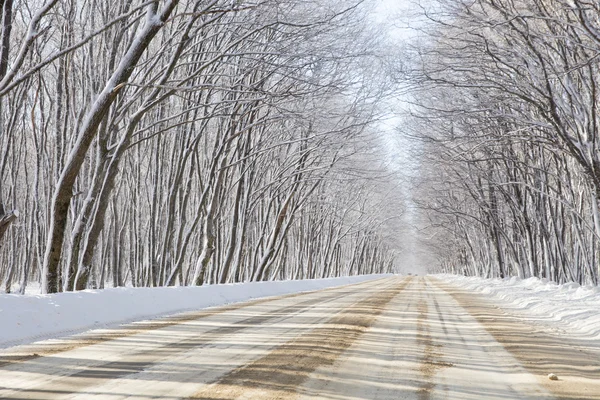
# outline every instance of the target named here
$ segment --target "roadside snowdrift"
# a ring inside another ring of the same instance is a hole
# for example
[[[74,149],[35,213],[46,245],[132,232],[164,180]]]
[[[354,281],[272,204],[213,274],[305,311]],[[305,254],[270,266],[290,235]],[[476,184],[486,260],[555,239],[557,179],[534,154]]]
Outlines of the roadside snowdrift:
[[[312,280],[263,282],[195,287],[142,288],[118,288],[62,293],[50,295],[26,295],[4,294],[0,295],[0,348],[81,332],[91,329],[109,327],[123,323],[216,306],[258,298],[315,290],[361,282],[381,278],[389,275],[367,275],[361,276]]]
[[[527,317],[529,321],[552,328],[558,331],[567,331],[578,336],[591,339],[600,339],[600,287],[581,286],[576,283],[569,283],[560,285],[537,278],[530,278],[522,280],[516,277],[505,279],[485,279],[444,274],[436,276],[440,279],[468,290],[476,291],[498,300],[498,306],[509,311],[513,311]]]

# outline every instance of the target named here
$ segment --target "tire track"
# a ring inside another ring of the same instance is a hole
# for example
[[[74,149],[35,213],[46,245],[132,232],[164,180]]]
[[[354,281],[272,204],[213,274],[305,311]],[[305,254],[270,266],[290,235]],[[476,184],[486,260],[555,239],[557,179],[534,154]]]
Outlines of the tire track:
[[[421,292],[422,297],[417,309],[418,314],[417,319],[417,342],[419,346],[423,348],[423,356],[419,368],[419,372],[423,378],[420,382],[420,386],[417,390],[417,396],[418,400],[429,400],[433,391],[436,386],[435,382],[435,377],[439,370],[445,368],[452,367],[453,363],[443,362],[442,344],[438,343],[432,338],[430,329],[429,306],[429,301]],[[445,321],[443,317],[437,300],[433,298],[436,311],[436,316],[446,336],[448,333]],[[427,282],[423,282],[426,289],[428,287]]]
[[[193,349],[202,348],[227,335],[233,335],[243,330],[265,324],[282,317],[287,317],[282,322],[297,315],[318,304],[327,304],[335,301],[347,295],[347,293],[343,292],[323,298],[310,299],[293,305],[280,308],[264,314],[247,318],[229,325],[210,330],[198,336],[177,342],[168,343],[153,350],[150,356],[144,351],[130,353],[129,357],[145,356],[146,360],[142,362],[132,362],[116,361],[95,366],[91,369],[83,370],[68,376],[72,377],[112,379],[122,378],[127,375],[138,373],[143,371],[159,361]]]
[[[381,289],[372,289],[373,294],[345,309],[329,320],[324,325],[302,335],[276,348],[266,355],[257,360],[235,370],[193,395],[188,399],[233,399],[238,398],[283,399],[296,397],[298,387],[319,367],[333,364],[337,358],[353,344],[372,324],[390,301],[409,284],[411,279],[393,283]]]

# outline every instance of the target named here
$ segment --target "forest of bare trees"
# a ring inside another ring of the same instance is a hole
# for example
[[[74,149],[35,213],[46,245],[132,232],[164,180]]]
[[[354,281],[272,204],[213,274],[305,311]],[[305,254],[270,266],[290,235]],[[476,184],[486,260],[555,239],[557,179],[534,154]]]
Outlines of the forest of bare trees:
[[[600,2],[587,0],[438,0],[427,9],[428,22],[421,46],[411,49],[410,82],[415,100],[411,108],[410,135],[418,137],[422,176],[415,195],[416,202],[428,212],[436,241],[443,271],[490,277],[538,277],[560,282],[599,283],[600,249],[600,106]]]
[[[389,85],[378,71],[377,37],[367,26],[368,7],[360,1],[216,0],[0,0],[2,11],[0,69],[0,279],[3,290],[23,293],[30,282],[40,283],[44,293],[128,285],[139,286],[193,285],[262,280],[313,278],[392,271],[395,252],[386,243],[378,210],[383,200],[377,187],[386,184],[372,149],[378,146],[373,127],[379,116],[378,105]],[[585,244],[592,239],[582,226]]]
[[[600,4],[587,0],[433,0],[424,2],[416,41],[397,53],[383,45],[370,17],[374,1],[209,0],[35,0],[0,0],[2,12],[0,51],[0,290],[24,293],[29,284],[45,293],[119,286],[160,286],[326,277],[396,271],[400,237],[391,230],[404,206],[397,175],[386,169],[378,125],[391,96],[408,96],[410,105],[402,129],[415,141],[407,165],[416,171],[410,194],[411,202],[428,221],[419,223],[439,261],[437,270],[485,277],[534,276],[561,282],[599,283],[600,263]]]

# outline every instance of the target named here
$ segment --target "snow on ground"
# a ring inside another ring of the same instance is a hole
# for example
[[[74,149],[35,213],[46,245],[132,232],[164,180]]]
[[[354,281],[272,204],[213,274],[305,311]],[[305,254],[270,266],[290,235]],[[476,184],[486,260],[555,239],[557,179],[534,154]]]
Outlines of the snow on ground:
[[[0,348],[8,347],[40,340],[77,333],[92,329],[114,327],[123,323],[216,306],[258,298],[315,290],[344,285],[380,278],[389,275],[365,275],[360,276],[311,280],[264,282],[193,287],[131,288],[116,288],[63,293],[48,295],[32,295],[0,294]]]
[[[569,283],[560,285],[543,279],[534,278],[522,279],[515,277],[504,279],[485,279],[444,274],[436,276],[440,279],[468,290],[472,290],[486,295],[497,301],[498,306],[508,311],[513,311],[525,317],[531,322],[549,327],[558,331],[565,331],[583,338],[594,339],[600,339],[600,287],[590,286],[581,286],[576,283]]]

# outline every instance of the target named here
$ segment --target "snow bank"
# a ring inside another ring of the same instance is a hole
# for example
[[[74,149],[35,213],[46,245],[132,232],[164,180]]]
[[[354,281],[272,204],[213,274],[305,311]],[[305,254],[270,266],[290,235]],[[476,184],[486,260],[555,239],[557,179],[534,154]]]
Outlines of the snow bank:
[[[381,278],[388,275],[366,275],[360,276],[312,280],[263,282],[195,287],[132,288],[116,288],[63,293],[48,295],[28,295],[0,294],[0,348],[81,332],[91,329],[113,327],[123,323],[216,306],[258,298],[315,290],[361,282]]]
[[[504,279],[485,279],[444,274],[438,276],[445,281],[456,285],[465,289],[480,292],[498,300],[498,305],[502,308],[516,312],[526,317],[529,321],[550,327],[556,330],[565,331],[585,338],[596,339],[600,338],[600,287],[588,286],[581,286],[576,283],[569,283],[560,285],[543,279],[534,278],[522,279],[515,277]]]

